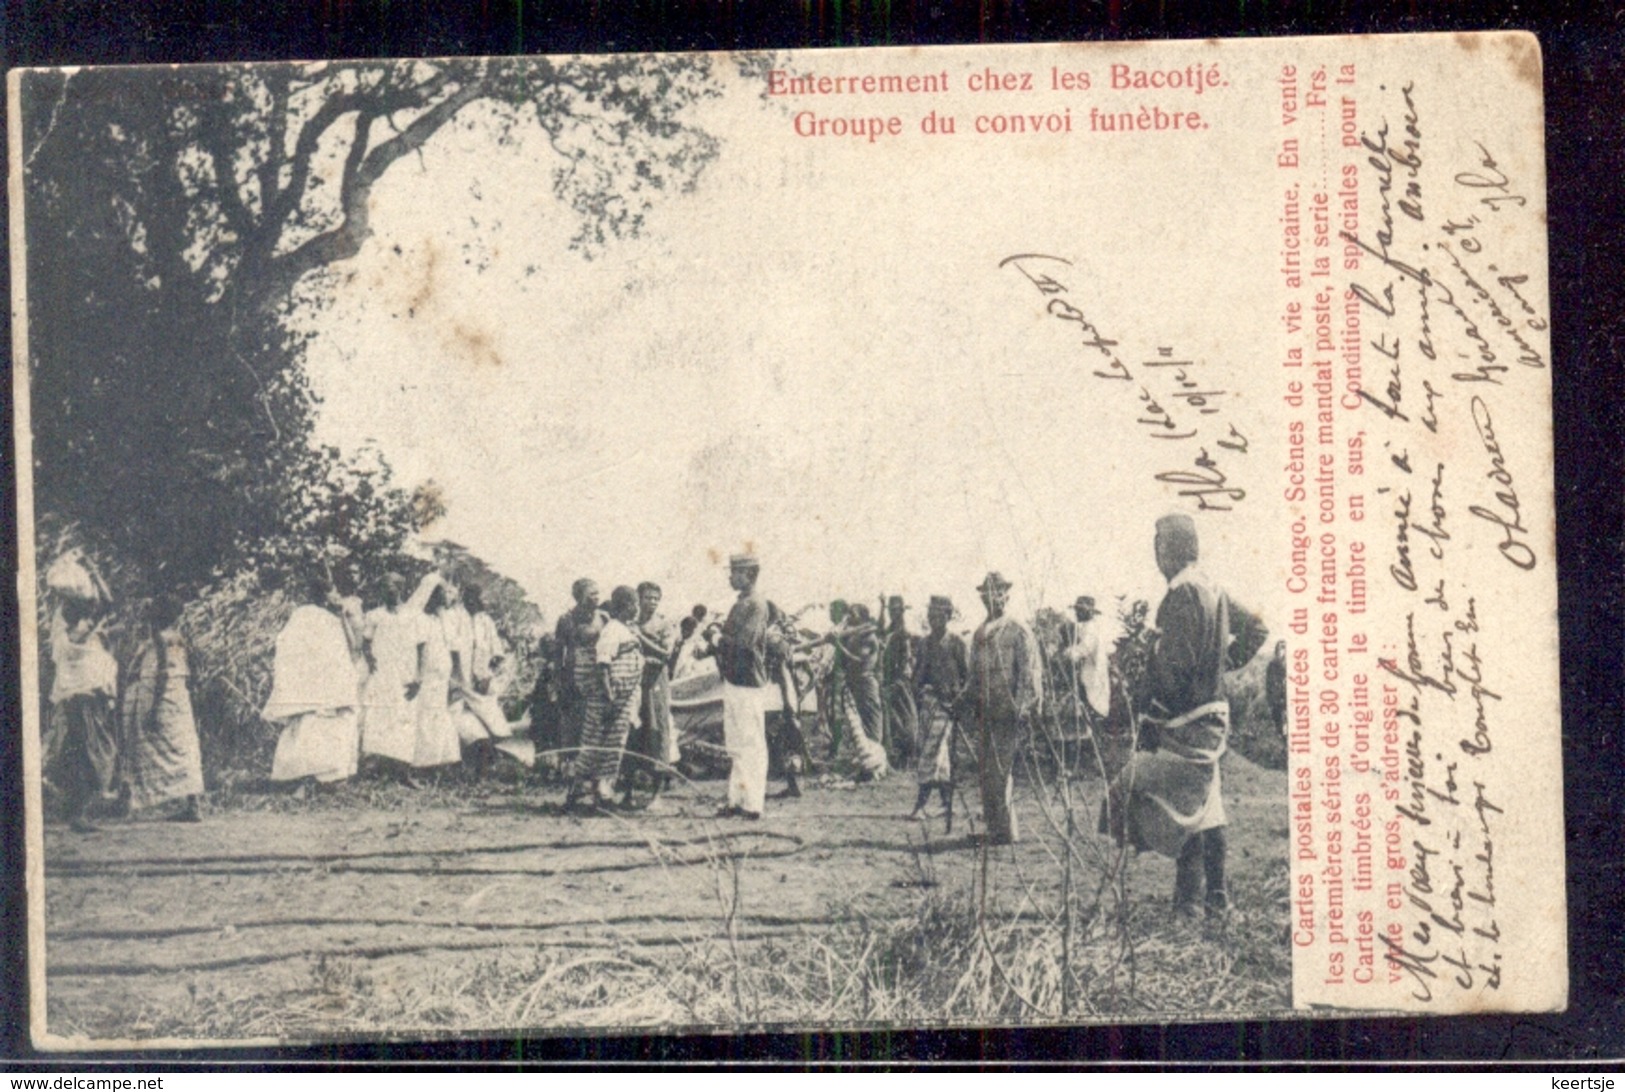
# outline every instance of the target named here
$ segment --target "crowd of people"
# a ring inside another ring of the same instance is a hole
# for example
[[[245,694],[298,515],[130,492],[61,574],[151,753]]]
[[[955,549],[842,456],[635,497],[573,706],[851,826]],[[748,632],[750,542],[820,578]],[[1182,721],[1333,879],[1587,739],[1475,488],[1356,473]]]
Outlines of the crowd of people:
[[[405,578],[392,574],[383,580],[382,603],[367,611],[355,595],[340,595],[325,572],[301,588],[283,590],[299,601],[276,637],[269,694],[260,715],[279,729],[268,779],[295,788],[339,782],[356,775],[363,757],[387,775],[413,784],[417,774],[466,762],[481,766],[514,741],[499,698],[512,680],[509,654],[476,586],[463,588],[431,572],[407,598]],[[198,822],[204,789],[199,741],[189,685],[190,655],[178,625],[180,602],[166,595],[147,600],[135,641],[124,656],[115,656],[108,643],[111,598],[80,554],[57,568],[49,633],[50,709],[43,741],[44,783],[75,830],[94,831],[94,811],[109,800],[118,815],[181,800],[173,819]]]
[[[1043,657],[1032,630],[1007,610],[1012,582],[991,571],[977,588],[986,615],[968,642],[948,630],[956,609],[949,595],[930,596],[925,634],[911,634],[902,597],[887,598],[879,620],[862,603],[832,602],[828,632],[810,635],[759,592],[760,561],[742,553],[729,559],[729,583],[737,598],[721,621],[697,608],[674,627],[660,611],[662,590],[652,582],[614,587],[606,603],[595,581],[583,578],[547,641],[529,719],[537,762],[564,775],[564,810],[586,814],[655,808],[681,757],[672,708],[672,680],[713,667],[720,677],[722,734],[729,770],[721,818],[761,820],[768,797],[767,711],[777,696],[785,798],[798,797],[809,756],[799,715],[808,680],[796,667],[827,647],[827,669],[814,685],[818,715],[831,734],[831,754],[852,751],[861,781],[896,763],[917,771],[916,818],[936,794],[951,832],[957,749],[973,759],[986,843],[1005,846],[1019,840],[1013,776],[1018,757],[1032,740],[1044,701],[1071,702],[1074,721],[1090,732],[1113,712],[1112,684],[1092,596],[1080,596],[1062,633],[1058,661],[1067,685],[1046,684]],[[407,597],[404,578],[385,578],[382,603],[372,608],[314,579],[277,637],[265,719],[280,726],[270,777],[274,782],[326,784],[352,777],[363,758],[403,781],[464,761],[477,766],[518,742],[499,700],[512,684],[512,661],[477,589],[430,572]],[[1101,831],[1177,860],[1176,907],[1187,914],[1226,906],[1224,816],[1219,769],[1229,730],[1229,707],[1219,681],[1261,648],[1265,628],[1201,573],[1194,521],[1176,514],[1158,521],[1153,551],[1168,588],[1157,610],[1149,670],[1149,702],[1137,725],[1144,746],[1109,787]],[[44,753],[73,827],[90,830],[89,803],[121,785],[131,808],[183,799],[175,818],[196,820],[203,783],[176,604],[158,599],[124,678],[100,635],[95,599],[63,594],[52,622],[53,712]]]
[[[499,700],[509,683],[511,658],[475,584],[464,588],[432,571],[406,596],[406,580],[397,574],[385,576],[381,604],[366,610],[358,597],[339,594],[325,574],[314,578],[276,639],[271,691],[261,713],[265,720],[282,724],[271,768],[271,781],[326,784],[354,777],[363,758],[402,782],[414,783],[418,774],[464,763],[484,765],[514,734]]]
[[[860,733],[859,752],[903,757],[917,769],[916,817],[936,793],[952,830],[955,736],[962,735],[974,759],[987,845],[1010,845],[1020,838],[1013,798],[1015,761],[1032,739],[1046,691],[1042,655],[1032,630],[1007,610],[1012,582],[991,571],[977,588],[986,616],[968,643],[947,629],[955,608],[948,595],[931,596],[923,638],[908,633],[901,597],[886,600],[887,621],[878,623],[861,603],[833,602],[828,633],[809,638],[758,590],[761,562],[749,553],[730,557],[729,583],[737,598],[724,619],[705,626],[703,609],[684,619],[677,636],[658,612],[660,589],[617,587],[603,610],[595,582],[583,579],[573,588],[576,605],[556,627],[560,749],[576,750],[565,807],[592,812],[631,805],[638,766],[648,775],[673,759],[669,679],[688,641],[693,661],[713,660],[721,677],[723,738],[730,765],[721,818],[762,819],[769,772],[766,713],[776,690],[783,710],[801,708],[796,659],[823,645],[835,654],[817,701],[835,751],[842,747],[840,703],[850,702]],[[1182,914],[1221,913],[1227,908],[1225,819],[1219,765],[1229,734],[1230,706],[1221,689],[1222,675],[1249,661],[1265,641],[1265,627],[1201,572],[1195,521],[1172,514],[1158,521],[1153,554],[1168,586],[1157,611],[1149,674],[1149,703],[1138,724],[1144,745],[1111,784],[1101,815],[1102,832],[1176,860],[1175,908]],[[1111,681],[1092,596],[1080,596],[1063,634],[1060,659],[1085,729],[1101,724],[1112,710]],[[780,797],[797,797],[805,747],[798,715],[779,717],[786,786]]]

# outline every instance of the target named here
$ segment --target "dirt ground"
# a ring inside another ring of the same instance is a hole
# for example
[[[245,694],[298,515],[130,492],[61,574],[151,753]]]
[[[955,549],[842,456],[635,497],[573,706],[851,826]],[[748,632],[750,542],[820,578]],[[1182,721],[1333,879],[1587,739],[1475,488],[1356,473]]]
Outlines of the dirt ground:
[[[967,835],[981,826],[974,785],[961,785],[954,834],[946,836],[937,806],[924,822],[905,819],[917,788],[911,775],[896,774],[875,784],[814,784],[799,800],[771,801],[761,822],[715,819],[722,783],[694,782],[664,796],[658,812],[583,818],[559,814],[559,791],[519,778],[426,790],[354,783],[304,801],[282,796],[212,807],[200,825],[137,818],[85,835],[54,825],[44,831],[48,1029],[62,1037],[195,1039],[287,1034],[288,1023],[251,1015],[311,1007],[305,1027],[329,1027],[336,1037],[359,1031],[321,990],[335,963],[364,968],[371,988],[386,994],[459,981],[458,971],[503,953],[652,950],[729,930],[732,943],[752,945],[865,917],[904,917],[917,911],[922,892],[969,888],[986,854],[994,885],[1054,892],[1061,881],[1050,831],[1030,788],[1017,787],[1024,840],[1014,848],[983,851]],[[1285,777],[1231,755],[1224,760],[1233,891],[1286,871]],[[1174,873],[1170,861],[1146,854],[1133,862],[1133,897],[1165,909]],[[1092,815],[1098,804],[1099,781],[1074,782],[1085,799],[1075,814]],[[499,998],[489,1012],[524,1013]],[[321,1004],[333,1007],[333,1022],[322,1024]],[[402,1036],[422,1028],[388,1027]]]

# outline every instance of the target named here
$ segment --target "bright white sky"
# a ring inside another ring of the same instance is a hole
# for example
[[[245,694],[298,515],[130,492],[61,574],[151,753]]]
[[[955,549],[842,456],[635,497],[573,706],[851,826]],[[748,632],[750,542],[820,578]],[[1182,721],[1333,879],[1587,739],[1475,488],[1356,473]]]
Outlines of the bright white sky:
[[[1133,364],[1164,344],[1204,361],[1205,375],[1233,393],[1247,371],[1276,387],[1268,321],[1239,322],[1265,287],[1275,226],[1225,209],[1216,163],[1235,150],[1203,138],[1145,140],[1143,158],[1112,161],[1119,137],[899,139],[893,147],[795,138],[783,106],[742,85],[700,116],[724,148],[694,191],[657,205],[644,236],[588,261],[566,247],[574,226],[549,187],[555,156],[537,133],[499,149],[481,126],[449,128],[392,169],[374,193],[374,236],[345,274],[310,353],[326,438],[350,446],[376,439],[406,485],[433,478],[450,509],[431,534],[461,542],[522,583],[550,620],[567,604],[570,580],[588,574],[605,587],[652,578],[665,585],[669,608],[727,604],[726,555],[750,545],[762,558],[762,590],[790,610],[833,597],[904,593],[920,626],[926,595],[949,593],[972,623],[981,615],[974,588],[989,568],[1012,577],[1017,608],[1068,605],[1077,594],[1156,596],[1161,585],[1150,547],[1155,517],[1192,507],[1151,475],[1189,463],[1191,447],[1153,442],[1135,422],[1137,388],[1088,376],[1099,359],[1083,351],[1029,283],[997,263],[1012,252],[1045,251],[1076,260],[1072,295]],[[1233,514],[1200,516],[1206,568],[1258,609],[1273,610],[1275,539],[1263,540],[1279,499],[1265,393],[1225,399],[1225,413],[1252,441],[1252,454],[1232,467],[1254,494]],[[859,56],[809,61],[821,73]],[[912,119],[923,107],[887,104]]]

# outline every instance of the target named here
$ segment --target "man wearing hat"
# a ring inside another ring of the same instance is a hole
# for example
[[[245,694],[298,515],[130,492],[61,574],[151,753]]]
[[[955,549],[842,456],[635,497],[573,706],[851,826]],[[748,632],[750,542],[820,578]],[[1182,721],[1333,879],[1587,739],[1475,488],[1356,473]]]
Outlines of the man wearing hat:
[[[1225,815],[1221,792],[1219,761],[1227,746],[1230,707],[1220,688],[1223,672],[1244,666],[1262,646],[1268,633],[1260,620],[1235,604],[1197,568],[1198,542],[1194,522],[1189,515],[1173,514],[1157,521],[1154,548],[1158,566],[1169,586],[1156,614],[1157,635],[1148,666],[1150,707],[1141,719],[1142,735],[1154,734],[1158,750],[1137,753],[1112,787],[1102,819],[1120,840],[1126,838],[1139,850],[1150,849],[1177,860],[1174,911],[1185,918],[1196,918],[1200,901],[1210,919],[1222,919],[1227,911]]]
[[[1074,603],[1075,623],[1068,627],[1067,642],[1061,653],[1071,669],[1072,680],[1075,684],[1074,698],[1078,698],[1078,714],[1080,726],[1090,733],[1093,725],[1102,722],[1110,713],[1111,693],[1107,657],[1103,652],[1096,619],[1099,613],[1093,596],[1080,595]]]
[[[768,767],[768,753],[765,730],[765,701],[770,691],[769,652],[782,653],[782,640],[773,624],[769,604],[755,589],[760,565],[752,554],[735,554],[730,557],[729,583],[738,595],[714,643],[696,653],[697,657],[715,656],[723,682],[723,738],[731,761],[727,805],[720,811],[721,816],[760,819],[763,810]]]
[[[978,588],[988,616],[974,635],[969,655],[969,682],[962,701],[979,751],[979,773],[987,840],[990,845],[1010,845],[1019,839],[1018,825],[1012,807],[1014,760],[1028,737],[1041,700],[1041,656],[1032,633],[1006,612],[1010,582],[997,572],[990,572]]]

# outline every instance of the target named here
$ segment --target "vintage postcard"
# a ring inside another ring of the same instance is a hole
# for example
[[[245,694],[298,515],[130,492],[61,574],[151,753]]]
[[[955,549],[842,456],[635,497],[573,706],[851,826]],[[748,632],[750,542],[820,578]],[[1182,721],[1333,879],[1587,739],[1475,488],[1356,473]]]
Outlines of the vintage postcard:
[[[1398,1012],[1556,1011],[1567,1003],[1541,58],[1528,34],[14,70],[9,90],[32,1034],[41,1049],[394,1038],[1070,1024]]]

